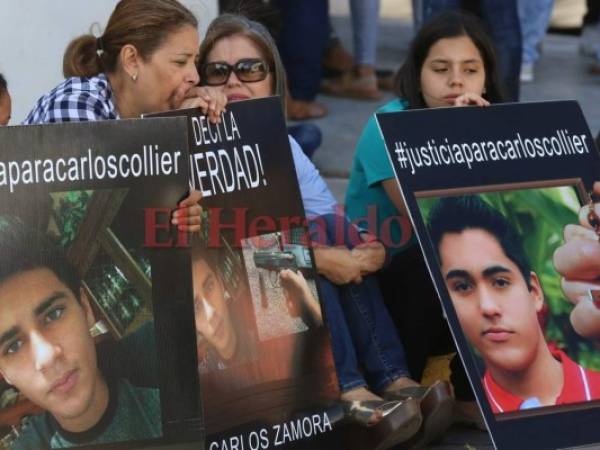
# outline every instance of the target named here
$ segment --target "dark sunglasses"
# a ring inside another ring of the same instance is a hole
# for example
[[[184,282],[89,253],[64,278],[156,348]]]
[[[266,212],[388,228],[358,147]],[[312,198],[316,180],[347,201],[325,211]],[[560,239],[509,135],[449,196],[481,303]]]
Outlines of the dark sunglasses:
[[[264,60],[255,58],[242,59],[231,65],[225,62],[215,62],[203,64],[200,70],[201,80],[202,84],[212,86],[223,85],[227,83],[232,72],[234,72],[239,80],[243,82],[256,82],[263,81],[267,76],[271,69]]]

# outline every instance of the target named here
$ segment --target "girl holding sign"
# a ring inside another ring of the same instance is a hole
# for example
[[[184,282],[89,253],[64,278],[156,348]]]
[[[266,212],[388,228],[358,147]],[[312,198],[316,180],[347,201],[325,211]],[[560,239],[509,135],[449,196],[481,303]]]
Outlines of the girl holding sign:
[[[226,103],[226,97],[216,89],[208,87],[197,87],[198,75],[195,64],[200,42],[197,19],[188,9],[176,0],[120,0],[112,13],[102,36],[96,37],[90,34],[83,35],[73,40],[66,49],[63,61],[63,72],[66,79],[51,91],[40,98],[23,123],[28,124],[137,118],[143,114],[181,108],[199,107],[212,121],[217,122]],[[199,192],[192,191],[174,214],[173,222],[183,230],[193,231],[199,229],[200,219]]]
[[[376,448],[385,448],[407,440],[417,433],[422,419],[418,401],[412,397],[418,392],[429,394],[421,402],[428,436],[438,435],[447,428],[452,404],[446,385],[442,382],[427,390],[419,391],[419,386],[411,379],[405,363],[404,350],[381,298],[376,280],[372,274],[384,264],[384,247],[367,232],[360,231],[362,241],[359,245],[333,246],[337,239],[315,245],[314,251],[327,323],[331,333],[333,352],[346,418],[364,426],[376,426],[394,416],[397,425],[385,442]],[[284,101],[285,74],[275,45],[271,37],[262,25],[240,16],[226,14],[214,20],[211,24],[201,48],[199,61],[201,84],[219,86],[230,101],[259,98],[277,94]],[[336,202],[315,167],[303,154],[297,143],[289,138],[305,210],[309,217],[319,218],[318,222],[325,227],[329,239],[334,233]],[[359,370],[359,364],[365,368],[365,376]]]
[[[346,196],[347,213],[352,220],[364,217],[375,207],[377,219],[377,229],[388,228],[386,247],[392,256],[392,262],[380,272],[379,279],[385,300],[392,313],[401,337],[406,347],[408,363],[411,373],[419,379],[423,372],[429,355],[435,352],[449,353],[455,351],[449,329],[443,317],[440,304],[419,248],[412,237],[407,212],[374,115],[369,120],[358,142]],[[505,100],[497,71],[497,64],[492,41],[477,18],[468,14],[457,12],[447,12],[434,19],[423,27],[412,42],[406,61],[396,75],[395,90],[398,98],[383,106],[377,112],[391,112],[414,109],[476,105],[484,106]],[[463,368],[456,356],[451,363],[453,385],[457,403],[456,416],[480,427],[484,426]]]

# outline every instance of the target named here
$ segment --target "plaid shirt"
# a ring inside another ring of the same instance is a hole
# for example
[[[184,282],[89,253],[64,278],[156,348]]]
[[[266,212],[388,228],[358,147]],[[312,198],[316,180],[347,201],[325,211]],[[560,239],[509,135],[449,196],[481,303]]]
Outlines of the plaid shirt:
[[[119,118],[118,113],[112,100],[113,96],[111,87],[105,74],[99,74],[98,76],[87,78],[73,77],[67,79],[37,101],[35,106],[23,122],[24,125],[60,122],[94,121]]]

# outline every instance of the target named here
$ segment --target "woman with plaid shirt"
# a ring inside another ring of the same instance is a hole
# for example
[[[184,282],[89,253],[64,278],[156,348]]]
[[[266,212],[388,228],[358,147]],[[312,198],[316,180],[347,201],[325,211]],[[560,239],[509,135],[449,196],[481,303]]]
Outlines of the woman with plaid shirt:
[[[196,66],[200,42],[197,19],[188,9],[176,0],[120,0],[112,13],[103,35],[97,38],[90,34],[83,35],[73,40],[66,49],[63,61],[63,72],[66,78],[63,82],[39,99],[23,123],[28,124],[134,118],[146,113],[182,108],[198,107],[214,122],[218,121],[227,101],[226,97],[217,89],[198,85],[199,77]],[[197,203],[201,197],[199,191],[192,191],[188,197],[181,203],[172,220],[181,230],[194,231],[200,227],[200,207]]]
[[[216,121],[226,102],[226,98],[215,89],[196,86],[199,78],[195,65],[199,47],[198,22],[194,15],[176,0],[122,0],[115,7],[103,35],[97,38],[90,34],[80,36],[72,41],[67,48],[63,60],[63,72],[66,78],[61,84],[39,99],[23,124],[132,118],[148,113],[186,107],[199,107]]]

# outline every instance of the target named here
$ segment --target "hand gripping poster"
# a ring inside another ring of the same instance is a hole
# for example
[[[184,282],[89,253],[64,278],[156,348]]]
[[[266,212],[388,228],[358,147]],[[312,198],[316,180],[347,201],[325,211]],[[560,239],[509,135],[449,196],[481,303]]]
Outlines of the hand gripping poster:
[[[381,114],[377,117],[405,204],[462,359],[496,449],[597,448],[600,437],[597,421],[600,403],[600,205],[600,157],[578,103],[563,101],[414,111]]]

